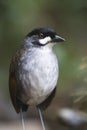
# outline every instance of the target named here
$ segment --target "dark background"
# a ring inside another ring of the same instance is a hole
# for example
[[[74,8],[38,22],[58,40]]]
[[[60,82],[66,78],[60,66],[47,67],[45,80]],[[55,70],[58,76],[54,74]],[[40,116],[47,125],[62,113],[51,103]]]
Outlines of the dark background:
[[[61,36],[66,39],[65,43],[57,45],[54,49],[58,57],[59,61],[60,70],[60,74],[58,82],[58,86],[56,96],[52,104],[48,109],[44,116],[45,116],[46,119],[54,119],[53,115],[49,113],[53,111],[57,112],[58,107],[65,106],[70,107],[72,106],[77,107],[82,110],[86,110],[86,105],[87,79],[87,0],[72,0],[74,1],[66,0],[42,0],[44,1],[38,0],[16,0],[14,1],[10,0],[4,1],[6,0],[0,0],[0,121],[6,121],[8,120],[18,118],[15,116],[17,116],[14,110],[10,100],[8,88],[9,65],[10,63],[11,58],[15,53],[17,49],[21,44],[21,42],[27,33],[30,32],[33,28],[40,27],[47,27],[52,28]],[[29,117],[33,117],[32,115]],[[84,99],[85,96],[85,101]],[[77,101],[79,102],[74,102]]]

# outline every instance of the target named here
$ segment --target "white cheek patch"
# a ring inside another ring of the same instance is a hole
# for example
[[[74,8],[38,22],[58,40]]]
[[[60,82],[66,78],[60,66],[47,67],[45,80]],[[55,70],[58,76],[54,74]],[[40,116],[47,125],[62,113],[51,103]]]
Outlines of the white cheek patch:
[[[44,45],[51,41],[51,37],[47,36],[49,37],[46,37],[42,39],[39,40],[39,42],[43,45]]]

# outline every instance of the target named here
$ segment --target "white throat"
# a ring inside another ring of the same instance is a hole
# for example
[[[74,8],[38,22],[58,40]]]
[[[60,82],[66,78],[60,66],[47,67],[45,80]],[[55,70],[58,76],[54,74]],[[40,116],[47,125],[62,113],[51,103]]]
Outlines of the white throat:
[[[47,37],[43,38],[45,39],[40,39],[39,42],[43,45],[44,45],[51,41],[51,37],[49,36]]]

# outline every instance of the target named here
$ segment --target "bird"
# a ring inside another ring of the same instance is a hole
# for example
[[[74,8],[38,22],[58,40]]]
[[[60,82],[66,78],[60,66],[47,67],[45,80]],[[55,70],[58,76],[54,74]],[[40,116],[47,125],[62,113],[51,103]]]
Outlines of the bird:
[[[42,114],[43,110],[45,110],[50,104],[54,96],[55,96],[57,83],[59,75],[59,71],[58,62],[57,58],[53,50],[53,47],[56,43],[65,41],[65,39],[57,35],[57,34],[54,30],[50,28],[40,27],[41,28],[36,28],[34,29],[26,35],[19,48],[14,55],[11,60],[9,72],[9,90],[11,99],[16,112],[21,114],[23,129],[25,129],[24,127],[23,112],[26,112],[29,106],[33,106],[37,107],[39,114],[43,130],[45,130],[45,127]]]

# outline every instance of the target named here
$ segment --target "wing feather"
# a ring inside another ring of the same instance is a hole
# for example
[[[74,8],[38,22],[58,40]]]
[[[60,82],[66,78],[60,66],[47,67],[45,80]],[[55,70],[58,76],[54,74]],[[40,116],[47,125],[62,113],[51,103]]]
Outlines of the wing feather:
[[[11,99],[14,107],[17,113],[21,112],[20,111],[20,107],[24,110],[22,111],[26,111],[28,107],[26,104],[22,103],[23,102],[19,100],[17,96],[18,92],[18,88],[20,88],[20,85],[18,85],[17,78],[18,65],[20,61],[20,57],[24,54],[24,50],[20,49],[22,50],[16,52],[16,55],[12,58],[9,71],[9,90]]]

